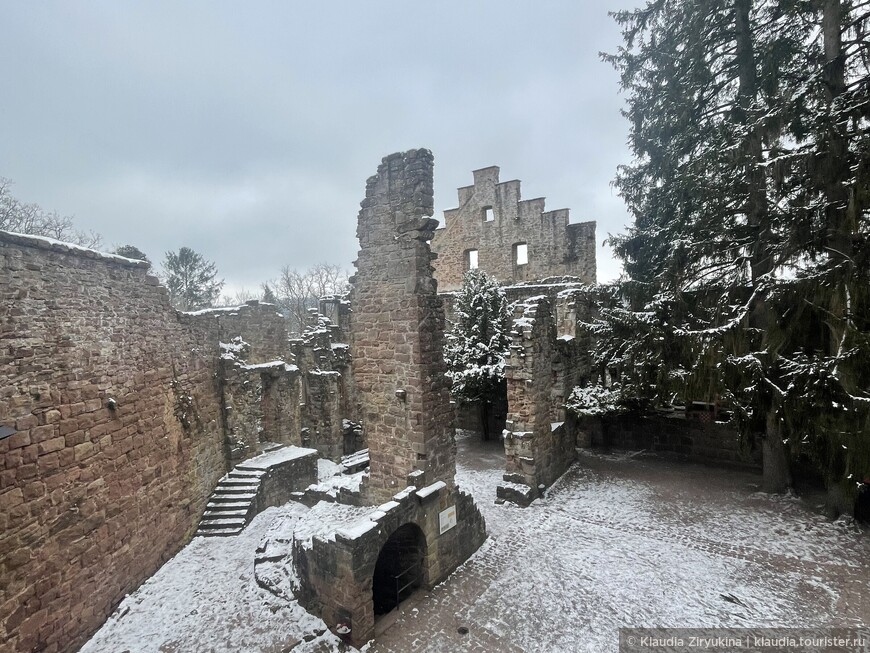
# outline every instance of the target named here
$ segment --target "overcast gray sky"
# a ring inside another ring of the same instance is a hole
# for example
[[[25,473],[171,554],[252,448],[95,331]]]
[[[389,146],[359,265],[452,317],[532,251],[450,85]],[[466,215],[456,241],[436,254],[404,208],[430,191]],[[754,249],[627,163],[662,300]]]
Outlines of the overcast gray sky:
[[[614,51],[622,41],[608,10],[633,7],[641,0],[475,0],[424,2],[373,0],[300,2],[84,1],[30,2],[2,0],[3,37],[0,41],[0,70],[4,89],[0,107],[0,175],[14,181],[13,193],[21,200],[74,216],[78,227],[102,233],[105,247],[133,243],[159,264],[168,250],[187,245],[215,262],[229,286],[253,288],[276,275],[284,263],[302,269],[321,260],[350,268],[356,254],[355,223],[367,178],[386,154],[416,147],[430,148],[435,156],[435,217],[456,204],[456,188],[472,183],[472,169],[500,165],[502,180],[521,178],[523,198],[546,196],[548,209],[570,207],[572,221],[597,220],[599,280],[613,279],[620,271],[602,242],[629,222],[624,206],[610,186],[617,165],[630,160],[616,72],[598,59],[598,51]]]

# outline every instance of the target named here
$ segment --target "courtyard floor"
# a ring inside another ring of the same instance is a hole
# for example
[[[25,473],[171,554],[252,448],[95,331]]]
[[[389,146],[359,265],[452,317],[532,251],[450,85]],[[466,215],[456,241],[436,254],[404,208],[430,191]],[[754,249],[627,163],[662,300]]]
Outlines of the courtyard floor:
[[[572,469],[528,509],[494,504],[495,489],[504,468],[501,444],[459,438],[457,482],[473,494],[486,519],[489,538],[475,556],[435,590],[419,593],[388,618],[392,624],[366,649],[371,652],[616,652],[619,627],[867,627],[870,623],[870,537],[845,520],[831,523],[794,497],[771,497],[756,491],[760,478],[751,473],[678,463],[631,453],[583,453]],[[276,597],[255,584],[253,569],[254,551],[276,520],[292,520],[305,512],[304,506],[292,504],[261,513],[238,538],[197,538],[127,599],[81,652],[154,653],[225,651],[280,653],[338,650],[335,637],[294,602]]]

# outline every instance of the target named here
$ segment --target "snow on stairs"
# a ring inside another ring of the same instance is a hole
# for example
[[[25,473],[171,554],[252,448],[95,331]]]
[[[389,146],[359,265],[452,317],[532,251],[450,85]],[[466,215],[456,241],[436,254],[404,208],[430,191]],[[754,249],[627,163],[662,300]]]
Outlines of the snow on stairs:
[[[239,534],[255,514],[255,505],[261,478],[266,472],[260,469],[250,468],[241,463],[219,481],[207,505],[196,534],[198,536],[230,536]]]

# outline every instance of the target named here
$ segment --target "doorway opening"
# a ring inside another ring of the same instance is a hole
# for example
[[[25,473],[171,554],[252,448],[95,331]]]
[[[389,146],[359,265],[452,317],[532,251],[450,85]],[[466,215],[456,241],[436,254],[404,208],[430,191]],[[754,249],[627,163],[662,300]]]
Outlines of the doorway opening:
[[[408,523],[396,529],[382,547],[375,566],[372,587],[374,612],[376,616],[388,613],[413,594],[414,590],[422,586],[424,578],[423,568],[426,551],[426,543],[424,533],[416,524]]]

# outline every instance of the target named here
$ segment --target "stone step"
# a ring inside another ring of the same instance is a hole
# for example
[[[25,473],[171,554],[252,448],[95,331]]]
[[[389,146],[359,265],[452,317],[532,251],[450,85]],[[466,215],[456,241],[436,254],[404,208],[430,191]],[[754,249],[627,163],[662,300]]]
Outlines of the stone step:
[[[357,472],[369,466],[369,453],[368,449],[364,449],[357,452],[342,457],[341,462],[342,465],[345,469],[344,473],[348,474]]]
[[[200,527],[202,527],[202,523],[209,521],[221,520],[225,519],[230,520],[241,520],[243,523],[246,519],[247,513],[247,507],[242,509],[230,510],[206,510],[203,515]]]
[[[222,487],[244,485],[251,485],[255,486],[259,485],[259,478],[251,477],[228,477],[223,479],[219,482],[218,487]]]
[[[222,484],[215,489],[215,493],[225,494],[223,495],[232,494],[249,494],[251,493],[256,494],[259,485],[250,483],[242,484]]]
[[[232,510],[247,510],[251,505],[251,501],[234,501],[216,502],[212,500],[206,505],[206,511],[213,510],[227,511]]]
[[[283,448],[285,445],[279,443],[271,442],[261,442],[261,448],[264,453],[267,453],[279,449]]]
[[[246,524],[244,517],[239,518],[204,518],[200,523],[199,530],[209,529],[207,530],[226,528],[237,528],[241,530]]]
[[[206,506],[197,531],[197,535],[216,536],[230,536],[239,534],[248,523],[248,515],[252,512],[262,478],[267,472],[263,469],[238,465],[218,482]]]
[[[252,491],[247,493],[241,492],[236,490],[232,490],[227,492],[221,492],[219,488],[210,498],[209,502],[221,503],[252,502],[256,497],[256,492]]]
[[[197,536],[212,537],[217,537],[222,536],[224,537],[237,535],[242,532],[242,528],[233,529],[228,529],[199,530],[196,533]]]
[[[265,470],[250,468],[246,468],[238,466],[230,472],[227,478],[247,478],[257,480],[266,474]]]

